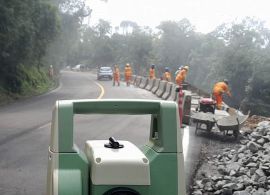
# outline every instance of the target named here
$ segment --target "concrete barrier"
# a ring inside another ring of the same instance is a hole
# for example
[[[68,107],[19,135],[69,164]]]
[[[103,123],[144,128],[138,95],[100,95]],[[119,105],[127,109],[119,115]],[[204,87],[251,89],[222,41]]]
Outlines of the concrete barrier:
[[[160,79],[156,79],[155,83],[151,91],[151,92],[155,94],[159,87],[160,81]]]
[[[142,77],[139,87],[143,89],[147,86],[148,82],[148,78],[144,77]]]
[[[183,91],[184,93],[184,98],[183,103],[184,101],[183,117],[183,124],[187,124],[188,125],[190,120],[191,106],[191,99],[192,101],[191,92],[186,90],[185,90]]]
[[[169,82],[167,82],[166,85],[165,91],[162,96],[163,101],[164,100],[167,100],[170,96],[173,83]]]
[[[155,84],[156,79],[148,79],[148,84],[145,89],[149,91],[151,91]]]
[[[134,86],[138,86],[137,87],[139,86],[142,79],[142,77],[141,76],[137,76],[134,82]]]
[[[194,99],[192,98],[191,103],[192,105],[199,105],[199,99]],[[191,96],[192,97],[192,96]]]
[[[134,83],[136,79],[137,75],[132,75],[131,80],[131,84],[135,84]]]
[[[164,80],[160,81],[160,83],[158,89],[155,94],[159,97],[163,97],[162,96],[165,91],[166,86],[167,82],[168,81],[162,81]]]
[[[181,84],[183,90],[188,90],[189,84],[188,83],[185,83]]]
[[[166,81],[162,81],[159,79],[155,79],[151,80],[144,77],[134,75],[134,85],[148,90],[155,94],[163,99],[170,101],[176,101],[178,104],[178,92],[176,92],[178,85]],[[191,110],[195,110],[198,105],[198,100],[200,99],[201,95],[205,96],[209,96],[209,94],[205,93],[206,92],[200,90],[189,84],[188,85],[184,84],[182,85],[184,94],[183,105],[183,124],[189,124],[191,112]],[[192,92],[184,89],[188,88],[188,90],[192,90]],[[198,95],[197,92],[201,92]]]
[[[166,100],[172,101],[176,101],[176,98],[178,97],[176,97],[178,93],[176,93],[176,91],[177,85],[175,84],[172,85],[171,93],[168,99]]]

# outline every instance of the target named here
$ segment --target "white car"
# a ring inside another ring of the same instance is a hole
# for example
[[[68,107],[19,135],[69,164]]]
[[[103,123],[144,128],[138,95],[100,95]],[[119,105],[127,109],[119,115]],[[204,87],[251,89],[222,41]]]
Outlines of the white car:
[[[113,72],[111,67],[100,67],[98,70],[97,75],[97,79],[100,80],[103,78],[108,78],[106,79],[112,80],[113,76]]]
[[[81,64],[79,64],[71,68],[72,71],[80,71],[81,69]]]

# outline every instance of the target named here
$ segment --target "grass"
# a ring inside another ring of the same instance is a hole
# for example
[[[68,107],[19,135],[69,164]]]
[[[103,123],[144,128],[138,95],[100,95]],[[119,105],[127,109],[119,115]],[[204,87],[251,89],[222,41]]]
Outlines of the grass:
[[[17,90],[13,90],[18,92],[11,92],[11,90],[7,90],[2,86],[0,86],[0,105],[4,105],[15,101],[20,99],[24,99],[30,97],[38,95],[43,94],[57,87],[58,83],[58,77],[50,78],[48,74],[48,69],[44,67],[38,69],[37,67],[28,67],[21,65],[20,65],[18,69],[18,73],[16,77],[20,84],[20,88]]]

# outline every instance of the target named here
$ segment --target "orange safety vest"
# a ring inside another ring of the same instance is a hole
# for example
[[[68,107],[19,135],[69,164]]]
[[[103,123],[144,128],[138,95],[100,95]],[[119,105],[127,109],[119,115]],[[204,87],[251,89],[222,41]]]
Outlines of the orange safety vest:
[[[216,101],[216,105],[218,109],[222,109],[222,105],[223,99],[222,94],[225,93],[226,93],[231,96],[231,94],[229,90],[228,85],[224,82],[219,82],[215,84],[213,88],[213,96],[214,96]]]
[[[185,79],[187,74],[187,70],[185,69],[183,69],[179,71],[176,77],[175,81],[177,85],[179,85],[184,82]]]
[[[155,79],[155,69],[151,68],[149,70],[149,78],[151,79]]]
[[[171,73],[169,72],[165,72],[163,78],[163,79],[167,81],[171,81]]]
[[[225,82],[219,82],[215,84],[213,90],[213,94],[218,94],[222,95],[225,91],[229,96],[230,94],[230,92],[228,86]]]
[[[129,80],[132,75],[132,71],[131,67],[125,67],[125,74],[126,80]]]
[[[119,68],[115,68],[114,71],[114,80],[117,80],[117,82],[120,78],[120,73]]]

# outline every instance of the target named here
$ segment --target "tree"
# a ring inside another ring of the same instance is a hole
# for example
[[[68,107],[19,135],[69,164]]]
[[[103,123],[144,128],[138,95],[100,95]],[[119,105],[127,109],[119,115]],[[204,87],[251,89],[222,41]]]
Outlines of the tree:
[[[200,40],[200,45],[192,49],[192,50],[189,56],[189,60],[188,64],[190,65],[190,69],[188,74],[187,81],[199,88],[203,89],[211,94],[212,87],[216,81],[219,81],[219,69],[223,66],[222,63],[223,56],[225,55],[225,45],[223,41],[215,38],[215,37],[209,34],[210,35],[201,35]]]
[[[1,1],[0,6],[0,18],[1,22],[0,31],[0,58],[1,64],[0,68],[1,82],[5,89],[14,92],[20,92],[21,90],[23,80],[20,70],[21,65],[29,66],[41,65],[40,61],[45,53],[46,49],[52,40],[56,37],[58,30],[57,9],[51,5],[49,0],[12,0],[8,1]]]
[[[170,66],[175,69],[179,67],[179,65],[183,65],[188,63],[189,59],[189,55],[191,51],[191,49],[195,47],[198,43],[196,36],[194,32],[194,28],[191,24],[186,18],[178,22],[170,21],[162,22],[157,28],[161,30],[158,36],[160,38],[156,40],[157,54],[159,61],[156,63],[160,63],[165,66]]]
[[[126,20],[122,21],[120,24],[121,29],[122,27],[122,32],[125,36],[126,35],[129,33],[134,32],[132,31],[138,28],[138,27],[137,23],[132,21]]]
[[[83,19],[91,14],[91,9],[85,5],[85,0],[58,0],[54,2],[59,7],[60,31],[58,35],[53,44],[51,44],[47,51],[47,55],[44,58],[44,64],[53,64],[54,66],[61,67],[67,65],[72,65],[72,66],[80,62],[79,50],[81,35],[82,25]]]
[[[232,103],[239,107],[246,95],[246,87],[248,86],[248,82],[257,66],[260,62],[258,60],[258,55],[262,52],[263,48],[267,45],[269,41],[269,37],[267,36],[267,32],[262,22],[255,20],[251,18],[245,18],[242,22],[238,23],[232,23],[228,29],[228,25],[223,25],[216,34],[218,37],[223,39],[227,46],[225,55],[222,63],[223,65],[219,70],[219,75],[223,75],[223,77],[227,77],[230,81],[233,94],[233,99]]]

